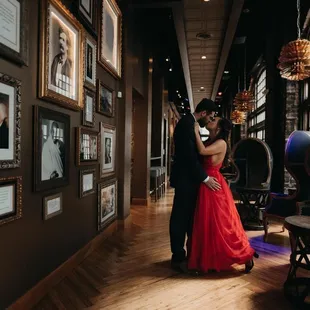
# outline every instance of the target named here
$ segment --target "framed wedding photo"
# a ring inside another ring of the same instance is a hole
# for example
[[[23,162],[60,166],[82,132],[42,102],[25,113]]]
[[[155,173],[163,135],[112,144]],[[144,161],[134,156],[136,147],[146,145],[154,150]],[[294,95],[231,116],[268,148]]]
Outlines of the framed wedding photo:
[[[63,209],[62,198],[62,193],[58,193],[47,197],[44,197],[43,202],[43,210],[44,220],[47,220],[58,215],[62,213]]]
[[[39,97],[48,101],[51,101],[64,107],[74,110],[81,110],[83,106],[83,99],[84,59],[84,34],[82,26],[65,7],[59,0],[41,0],[41,21],[40,30],[41,34],[40,49],[40,62]]]
[[[96,98],[96,94],[93,92],[86,89],[85,88],[84,95],[84,103],[82,123],[84,126],[93,127],[95,126],[95,112]]]
[[[29,15],[28,0],[1,0],[0,5],[0,55],[9,60],[21,66],[24,65],[28,66],[29,52],[28,41],[29,43],[29,35],[28,31],[29,27]]]
[[[70,116],[56,111],[44,108],[39,106],[34,106],[34,151],[34,165],[35,169],[34,174],[34,190],[37,191],[45,190],[59,187],[67,185],[69,181],[69,170],[70,148]]]
[[[109,224],[114,221],[117,216],[117,179],[113,179],[106,182],[100,183],[98,185],[98,230],[100,231],[104,228]]]
[[[96,170],[94,169],[88,169],[84,170],[80,170],[80,183],[79,194],[80,198],[82,198],[95,193],[96,189]]]
[[[93,164],[96,164],[98,160],[98,136],[99,136],[98,132],[93,131],[85,128],[77,127],[76,130],[76,162],[77,166]]]
[[[14,177],[0,178],[0,225],[16,220],[22,217],[22,176]]]
[[[116,130],[115,126],[104,124],[101,121],[100,126],[100,177],[103,178],[114,174],[115,172],[116,145]]]
[[[85,48],[84,55],[85,63],[84,74],[84,78],[85,86],[93,90],[95,90],[96,86],[96,52],[97,46],[96,41],[91,38],[91,37],[87,35],[85,39]]]
[[[21,164],[21,82],[18,80],[5,74],[0,73],[0,169],[18,168]]]
[[[74,12],[88,32],[96,39],[97,39],[97,15],[96,17],[97,4],[99,0],[75,0],[73,3],[73,8]]]
[[[101,0],[102,11],[100,23],[99,39],[98,52],[98,62],[108,71],[117,78],[121,78],[121,62],[122,40],[122,15],[120,10],[115,0]]]
[[[115,93],[112,89],[105,85],[98,79],[97,82],[97,112],[106,116],[110,117],[114,117],[115,115]]]

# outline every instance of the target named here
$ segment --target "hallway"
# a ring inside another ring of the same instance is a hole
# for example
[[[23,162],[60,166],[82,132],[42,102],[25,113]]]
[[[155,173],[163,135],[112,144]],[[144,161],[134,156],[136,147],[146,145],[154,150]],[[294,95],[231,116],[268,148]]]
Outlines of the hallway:
[[[283,297],[282,286],[287,275],[290,250],[287,233],[283,234],[271,234],[270,240],[273,244],[265,244],[262,240],[262,232],[249,232],[252,246],[260,253],[260,258],[255,260],[255,266],[251,274],[245,275],[242,266],[230,272],[216,273],[197,278],[186,275],[180,275],[169,268],[170,251],[168,227],[173,191],[169,190],[165,198],[148,208],[134,206],[131,210],[133,224],[104,241],[99,248],[86,258],[82,264],[65,278],[37,305],[35,309],[78,309],[86,308],[97,309],[202,309],[232,309],[256,310],[293,309]],[[280,231],[276,225],[270,231]]]

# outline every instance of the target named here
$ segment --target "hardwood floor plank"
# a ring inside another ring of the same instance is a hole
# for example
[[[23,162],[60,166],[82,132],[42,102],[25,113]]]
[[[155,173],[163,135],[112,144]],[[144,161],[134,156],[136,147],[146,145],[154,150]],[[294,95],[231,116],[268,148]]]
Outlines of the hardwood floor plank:
[[[148,207],[138,206],[132,207],[131,212],[132,219],[131,223],[105,240],[74,270],[41,300],[34,309],[92,309],[131,310],[180,309],[189,310],[193,309],[246,310],[273,310],[277,309],[286,310],[293,309],[291,304],[285,299],[282,290],[283,284],[286,279],[289,266],[290,245],[287,232],[280,233],[281,227],[276,225],[271,225],[268,243],[263,243],[263,231],[247,232],[252,245],[260,255],[259,259],[255,259],[255,266],[250,274],[244,274],[244,266],[234,266],[231,271],[212,273],[197,277],[179,274],[170,268],[170,260],[169,221],[173,196],[173,192],[169,190],[166,197]]]

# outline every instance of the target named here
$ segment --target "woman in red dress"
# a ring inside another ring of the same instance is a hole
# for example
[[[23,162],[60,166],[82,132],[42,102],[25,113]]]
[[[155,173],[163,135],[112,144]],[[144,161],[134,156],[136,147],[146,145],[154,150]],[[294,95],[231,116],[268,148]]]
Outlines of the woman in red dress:
[[[214,121],[209,123],[206,128],[210,131],[210,138],[205,147],[200,137],[198,123],[195,124],[195,130],[197,146],[200,154],[204,156],[203,165],[208,175],[216,178],[221,185],[221,189],[217,191],[213,191],[203,184],[200,186],[194,218],[193,232],[188,244],[189,251],[188,269],[200,272],[207,272],[211,270],[221,271],[230,269],[233,264],[245,264],[245,272],[248,273],[254,267],[253,256],[259,257],[249,243],[248,239],[242,226],[238,212],[236,208],[232,194],[224,178],[220,172],[223,163],[227,165],[229,156],[227,143],[231,128],[231,122],[227,119],[216,117]]]

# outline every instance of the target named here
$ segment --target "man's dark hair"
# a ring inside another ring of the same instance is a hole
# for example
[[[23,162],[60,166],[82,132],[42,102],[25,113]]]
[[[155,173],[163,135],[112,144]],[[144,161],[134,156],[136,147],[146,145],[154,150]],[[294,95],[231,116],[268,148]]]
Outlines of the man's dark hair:
[[[206,98],[203,98],[198,104],[196,107],[195,112],[199,113],[205,111],[210,112],[208,113],[215,111],[213,112],[217,111],[217,107],[215,103],[211,100]]]

